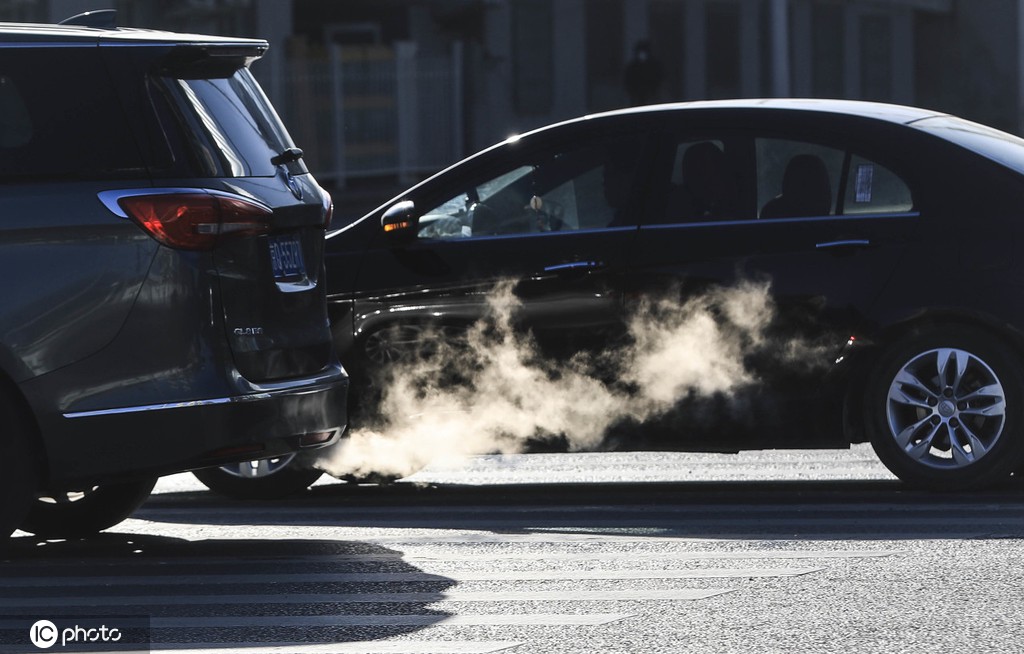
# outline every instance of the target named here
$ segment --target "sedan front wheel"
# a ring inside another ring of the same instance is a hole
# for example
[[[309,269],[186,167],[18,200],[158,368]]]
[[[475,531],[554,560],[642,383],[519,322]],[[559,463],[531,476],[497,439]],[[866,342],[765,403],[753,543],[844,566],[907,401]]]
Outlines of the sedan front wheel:
[[[940,490],[954,490],[989,485],[1005,480],[1024,460],[1024,381],[1018,356],[994,338],[963,327],[948,327],[905,338],[883,355],[868,386],[866,397],[866,419],[873,447],[882,462],[902,480],[916,486]]]

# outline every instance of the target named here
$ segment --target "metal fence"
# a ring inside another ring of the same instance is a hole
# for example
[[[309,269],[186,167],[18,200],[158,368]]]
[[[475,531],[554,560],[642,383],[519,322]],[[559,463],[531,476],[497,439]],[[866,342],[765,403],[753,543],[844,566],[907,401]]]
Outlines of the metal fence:
[[[366,177],[393,177],[404,184],[453,163],[463,154],[463,97],[461,48],[440,56],[418,56],[414,43],[401,43],[394,46],[332,47],[320,56],[307,52],[292,53],[283,67],[284,78],[276,86],[283,96],[273,99],[297,143],[304,149],[306,163],[319,180],[338,186]]]

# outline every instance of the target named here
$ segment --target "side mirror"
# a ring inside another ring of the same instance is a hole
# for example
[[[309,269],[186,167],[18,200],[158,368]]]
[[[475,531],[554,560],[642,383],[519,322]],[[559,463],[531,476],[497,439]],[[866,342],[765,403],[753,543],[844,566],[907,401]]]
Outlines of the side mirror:
[[[381,219],[381,225],[387,239],[393,242],[401,242],[413,240],[418,232],[418,219],[414,203],[408,199],[397,203],[386,210]]]

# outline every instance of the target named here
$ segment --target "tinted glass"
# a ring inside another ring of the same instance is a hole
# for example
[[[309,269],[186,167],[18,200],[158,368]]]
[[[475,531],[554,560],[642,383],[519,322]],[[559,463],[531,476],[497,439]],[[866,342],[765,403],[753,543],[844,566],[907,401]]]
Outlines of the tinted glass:
[[[546,152],[526,161],[519,160],[497,173],[467,185],[420,217],[420,238],[464,238],[482,236],[594,229],[614,226],[636,224],[638,216],[629,204],[639,162],[642,139],[630,139],[569,148],[554,152]]]
[[[141,176],[145,173],[139,152],[127,129],[111,84],[99,59],[97,48],[33,49],[0,48],[0,180],[14,180],[28,178],[100,178]]]
[[[294,144],[248,70],[243,68],[226,78],[188,79],[174,80],[185,103],[211,140],[208,150],[199,154],[203,158],[217,156],[225,174],[232,177],[270,177],[276,175],[276,167],[270,160]]]
[[[820,145],[793,140],[758,138],[755,142],[757,162],[757,198],[760,218],[806,217],[831,215],[835,212],[837,196],[845,155],[843,151]]]
[[[897,213],[910,211],[913,206],[911,192],[905,182],[888,169],[857,155],[852,155],[849,172],[847,178],[843,209],[844,214]]]
[[[670,181],[665,202],[664,222],[682,222],[732,220],[740,217],[739,177],[732,152],[723,141],[715,139],[682,141],[676,145]]]

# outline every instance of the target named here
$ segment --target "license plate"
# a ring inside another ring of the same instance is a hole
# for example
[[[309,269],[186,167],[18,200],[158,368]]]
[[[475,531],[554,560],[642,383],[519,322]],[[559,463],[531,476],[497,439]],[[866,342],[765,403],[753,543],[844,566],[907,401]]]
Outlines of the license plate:
[[[269,244],[274,279],[288,279],[305,276],[306,272],[300,240],[297,235],[287,235],[283,236],[270,237]]]

